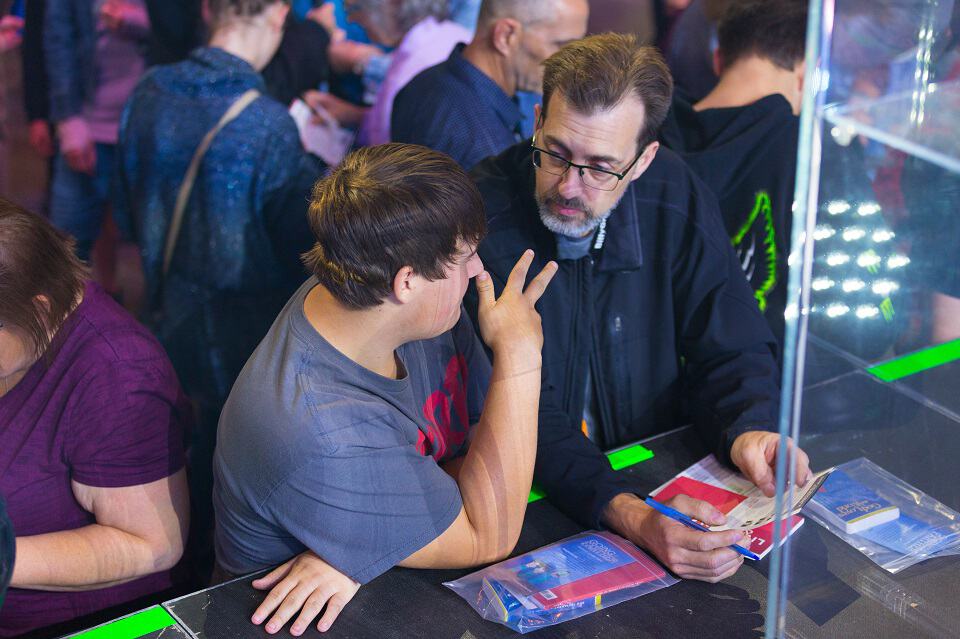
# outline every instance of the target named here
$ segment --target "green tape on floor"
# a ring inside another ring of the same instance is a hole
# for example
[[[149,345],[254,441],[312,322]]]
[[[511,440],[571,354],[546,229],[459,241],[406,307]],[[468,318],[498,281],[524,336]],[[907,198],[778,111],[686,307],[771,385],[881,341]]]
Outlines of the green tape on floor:
[[[867,368],[866,371],[884,382],[891,382],[960,359],[960,338],[943,344],[931,347]]]
[[[649,459],[654,456],[654,452],[639,444],[608,453],[606,453],[613,469],[618,470],[628,467]],[[528,503],[533,503],[545,497],[545,494],[538,486],[534,485],[531,491],[528,499]]]
[[[137,639],[151,633],[176,624],[175,620],[160,605],[143,611],[73,636],[69,639]]]

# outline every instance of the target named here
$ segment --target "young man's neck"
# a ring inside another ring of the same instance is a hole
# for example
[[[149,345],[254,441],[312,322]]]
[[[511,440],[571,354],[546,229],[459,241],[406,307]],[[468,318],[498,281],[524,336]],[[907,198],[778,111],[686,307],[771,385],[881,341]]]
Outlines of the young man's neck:
[[[478,33],[471,43],[463,51],[463,57],[496,83],[504,93],[511,97],[516,94],[517,88],[515,75],[511,73],[504,57],[498,52],[489,46],[486,39],[490,35]]]
[[[765,97],[777,94],[783,95],[796,113],[798,105],[793,104],[799,99],[796,95],[796,77],[793,71],[782,69],[769,61],[758,57],[750,57],[738,61],[731,67],[723,71],[715,88],[699,102],[694,105],[694,110],[699,111],[710,109],[740,107],[752,104]]]
[[[386,307],[386,303],[370,309],[352,310],[340,304],[324,286],[318,284],[307,295],[304,301],[304,313],[308,321],[319,334],[336,349],[361,366],[381,376],[396,379],[403,374],[398,365],[395,350],[408,341],[397,333],[397,327],[402,325]]]

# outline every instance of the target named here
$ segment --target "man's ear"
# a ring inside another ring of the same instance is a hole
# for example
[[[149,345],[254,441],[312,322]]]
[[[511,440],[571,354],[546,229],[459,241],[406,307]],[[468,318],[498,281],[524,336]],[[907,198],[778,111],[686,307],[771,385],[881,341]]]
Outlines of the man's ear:
[[[639,178],[648,168],[654,159],[660,146],[659,141],[654,141],[647,145],[631,172],[629,179],[631,182]]]
[[[419,282],[415,273],[411,266],[403,266],[396,274],[393,281],[393,294],[397,301],[402,304],[407,303],[413,299],[418,289]]]
[[[539,104],[534,104],[534,125],[535,131],[539,131],[542,127],[542,119],[541,121],[542,113],[542,106]]]
[[[495,21],[490,30],[491,46],[504,57],[512,57],[519,48],[523,33],[523,27],[520,22],[512,18],[502,18]]]

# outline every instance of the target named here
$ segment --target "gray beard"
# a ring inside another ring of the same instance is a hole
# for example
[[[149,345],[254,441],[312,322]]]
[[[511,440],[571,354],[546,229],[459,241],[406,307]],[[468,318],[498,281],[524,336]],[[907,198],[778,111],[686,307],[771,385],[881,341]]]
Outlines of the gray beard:
[[[582,238],[593,232],[602,222],[606,220],[617,207],[623,195],[614,203],[612,207],[602,214],[595,217],[589,217],[581,222],[563,220],[552,213],[546,203],[542,201],[539,195],[535,195],[540,218],[545,227],[553,233],[574,238]]]

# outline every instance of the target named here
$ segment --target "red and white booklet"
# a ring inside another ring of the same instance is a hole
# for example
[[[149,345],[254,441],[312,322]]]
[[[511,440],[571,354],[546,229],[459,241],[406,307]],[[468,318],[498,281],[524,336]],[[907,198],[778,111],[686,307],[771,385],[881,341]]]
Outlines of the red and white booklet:
[[[728,517],[727,525],[710,527],[714,530],[742,529],[751,531],[752,539],[748,549],[762,558],[772,549],[774,533],[773,499],[765,497],[751,482],[741,475],[723,466],[713,455],[709,455],[649,494],[662,503],[680,494],[710,503]],[[804,523],[804,518],[794,513],[789,520],[789,532],[787,520],[783,522],[783,541]],[[796,501],[805,503],[804,496],[817,492],[814,483],[817,487],[823,482],[818,474],[809,484],[799,489]],[[799,506],[792,511],[799,511]]]

